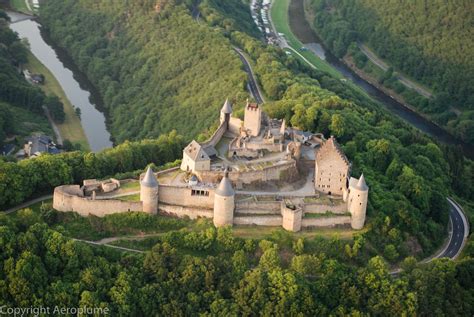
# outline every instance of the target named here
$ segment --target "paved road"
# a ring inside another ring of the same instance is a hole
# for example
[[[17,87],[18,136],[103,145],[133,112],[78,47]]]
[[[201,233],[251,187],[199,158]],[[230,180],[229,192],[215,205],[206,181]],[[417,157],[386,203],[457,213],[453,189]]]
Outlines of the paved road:
[[[365,54],[369,60],[385,71],[389,68],[389,66],[377,56],[367,47],[363,44],[358,43],[358,45],[361,51],[361,52]],[[398,78],[401,83],[407,87],[416,91],[427,98],[429,98],[433,95],[431,93],[416,83],[412,81],[404,76],[399,74]]]
[[[450,206],[450,218],[452,225],[452,229],[451,238],[447,246],[437,257],[439,258],[443,257],[447,257],[453,259],[457,258],[460,253],[469,234],[469,226],[466,218],[460,206],[456,202],[449,198],[448,197],[448,202]]]
[[[46,108],[46,106],[41,107],[43,108],[45,115],[46,115],[49,122],[52,127],[54,132],[56,136],[56,143],[60,145],[63,145],[63,139],[61,135],[60,131],[57,125],[52,118],[50,113],[49,109]]]
[[[250,65],[242,51],[238,48],[234,46],[234,49],[239,56],[244,66],[244,70],[247,72],[249,80],[248,86],[249,90],[258,104],[262,104],[265,102],[258,85],[256,80],[252,69]]]

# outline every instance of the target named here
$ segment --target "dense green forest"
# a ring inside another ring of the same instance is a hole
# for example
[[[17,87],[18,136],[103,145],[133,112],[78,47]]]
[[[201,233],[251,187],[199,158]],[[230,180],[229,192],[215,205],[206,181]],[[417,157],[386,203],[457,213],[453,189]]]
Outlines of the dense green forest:
[[[293,239],[291,234],[282,231],[264,240],[235,238],[228,228],[216,229],[209,225],[190,231],[182,229],[185,221],[168,219],[156,225],[168,232],[161,235],[152,250],[143,255],[90,246],[70,239],[66,229],[52,230],[60,218],[44,204],[39,214],[27,209],[12,217],[0,215],[0,304],[9,307],[72,307],[107,308],[110,316],[310,316],[344,315],[359,316],[365,315],[386,316],[468,316],[473,314],[474,259],[466,259],[456,263],[445,259],[419,266],[413,258],[406,259],[401,266],[405,269],[398,277],[391,276],[384,260],[380,257],[372,257],[364,267],[358,267],[357,243],[345,246],[340,240],[310,239]],[[131,213],[107,216],[105,220],[109,227],[119,226],[140,227],[148,223],[156,223],[156,216]]]
[[[410,103],[468,143],[474,143],[474,60],[474,42],[472,34],[472,17],[474,13],[473,1],[385,1],[383,5],[375,0],[344,1],[340,0],[310,0],[310,6],[315,15],[314,25],[326,45],[338,57],[344,56],[354,42],[363,42],[368,44],[378,55],[391,63],[394,67],[432,88],[436,96],[429,101],[424,98],[418,98],[406,93]],[[353,56],[359,59],[358,64],[364,64],[362,53],[352,52]],[[403,86],[396,89],[403,90]]]
[[[174,7],[171,1],[120,1],[112,3],[100,1],[61,1],[47,0],[41,7],[41,20],[55,42],[66,50],[102,95],[110,124],[110,132],[118,144],[124,141],[158,136],[174,129],[189,139],[210,126],[218,118],[220,105],[228,98],[243,101],[246,97],[246,74],[241,69],[241,62],[230,46],[228,41],[222,34],[213,31],[204,24],[194,23],[187,8],[180,6]]]
[[[5,12],[0,9],[0,147],[8,136],[24,136],[35,131],[42,131],[46,133],[52,133],[43,111],[42,106],[45,104],[46,98],[42,91],[28,83],[19,71],[19,65],[26,62],[27,52],[25,47],[14,32],[9,29],[8,24],[9,19]]]
[[[278,49],[266,46],[253,37],[248,9],[237,0],[202,2],[199,22],[191,19],[193,4],[176,1],[146,1],[133,3],[47,0],[41,13],[53,38],[65,47],[102,93],[106,102],[118,99],[107,106],[115,125],[115,136],[119,139],[155,136],[176,126],[184,137],[172,132],[157,139],[129,142],[99,153],[72,152],[13,163],[0,162],[0,208],[15,205],[29,197],[51,192],[55,185],[78,182],[86,178],[134,176],[149,163],[159,166],[180,158],[185,139],[195,136],[216,122],[223,95],[240,100],[245,97],[245,76],[236,57],[231,51],[231,44],[241,47],[253,61],[256,75],[269,101],[264,107],[272,117],[285,118],[293,126],[337,136],[352,164],[352,173],[357,177],[363,172],[370,187],[367,230],[349,242],[336,239],[295,239],[292,234],[278,231],[267,240],[234,238],[231,229],[214,229],[210,224],[187,230],[187,220],[157,220],[143,214],[114,215],[101,220],[81,217],[83,226],[96,224],[99,229],[120,232],[120,228],[156,226],[162,233],[150,253],[134,256],[95,248],[70,240],[73,231],[65,220],[68,215],[56,213],[45,204],[39,214],[29,210],[0,218],[0,305],[50,305],[108,307],[116,315],[202,315],[206,316],[265,315],[472,315],[474,311],[473,267],[474,241],[469,241],[464,261],[440,260],[419,267],[412,255],[419,259],[432,253],[445,238],[448,213],[445,197],[457,193],[473,221],[474,167],[456,147],[442,146],[381,109],[377,104],[327,74],[307,67]],[[401,262],[405,271],[395,278],[389,274],[388,264]],[[197,95],[189,95],[183,106],[168,102],[172,96],[184,96],[195,89]],[[139,121],[140,106],[148,114],[155,114],[153,120]],[[194,88],[177,86],[174,80],[192,83]],[[201,37],[178,42],[189,34]],[[83,232],[89,234],[95,230],[88,226]],[[214,57],[212,47],[223,54]],[[209,101],[201,108],[200,97]],[[184,63],[183,56],[190,59],[191,64]],[[223,13],[224,7],[236,14]],[[196,80],[201,71],[204,77]]]

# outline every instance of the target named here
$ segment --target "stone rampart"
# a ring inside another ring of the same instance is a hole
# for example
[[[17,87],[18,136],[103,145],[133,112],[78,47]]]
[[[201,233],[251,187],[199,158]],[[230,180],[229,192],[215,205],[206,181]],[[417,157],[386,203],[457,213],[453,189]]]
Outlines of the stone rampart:
[[[84,197],[78,185],[65,185],[54,188],[53,208],[59,211],[65,211],[63,212],[73,211],[78,213],[83,216],[87,216],[90,214],[101,217],[109,214],[120,213],[130,211],[142,211],[142,202],[123,201],[115,199],[103,200],[94,200],[89,197]]]
[[[237,202],[236,203],[236,212],[243,213],[242,210],[264,210],[268,213],[272,213],[274,212],[279,214],[281,210],[281,203],[277,201],[239,201]]]
[[[161,203],[172,205],[176,205],[188,207],[193,207],[213,209],[214,203],[214,188],[198,188],[184,187],[169,185],[163,185],[159,184],[159,209]]]
[[[172,205],[163,204],[159,204],[158,208],[160,214],[170,215],[180,217],[188,217],[191,219],[195,219],[199,217],[213,218],[213,209],[200,208],[188,207]]]
[[[233,171],[229,172],[228,176],[234,185],[237,184],[250,184],[254,182],[264,182],[274,180],[279,180],[282,172],[297,173],[296,162],[294,160],[286,162],[281,163],[271,166],[260,169],[245,171]],[[218,183],[223,176],[224,172],[222,171],[198,171],[197,173],[199,178],[206,183]]]
[[[242,120],[238,118],[232,117],[230,117],[228,129],[231,133],[238,135],[240,135],[240,129],[242,126]]]
[[[211,146],[213,147],[217,145],[217,144],[221,139],[224,134],[227,130],[227,126],[226,122],[221,122],[221,123],[219,126],[210,138],[201,144],[202,147],[206,147]]]
[[[332,227],[338,225],[350,225],[351,221],[351,217],[349,216],[338,216],[336,217],[332,217],[310,218],[303,218],[301,224],[302,228],[321,227]]]
[[[343,214],[347,212],[348,212],[347,204],[343,203],[333,204],[309,203],[305,203],[303,209],[304,213],[326,213],[326,211],[329,211],[336,214]]]
[[[281,226],[282,224],[282,216],[280,215],[269,215],[265,216],[248,216],[234,217],[234,222],[233,220],[234,225],[249,225],[270,226]]]

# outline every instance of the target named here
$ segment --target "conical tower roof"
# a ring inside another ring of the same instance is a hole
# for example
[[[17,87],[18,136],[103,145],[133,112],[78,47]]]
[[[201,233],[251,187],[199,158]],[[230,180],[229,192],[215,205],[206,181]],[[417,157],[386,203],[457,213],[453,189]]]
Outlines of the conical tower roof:
[[[368,187],[365,181],[364,175],[362,173],[356,186],[357,189],[362,190],[368,190]]]
[[[232,106],[228,99],[226,99],[226,100],[222,108],[221,107],[221,112],[227,114],[233,113],[232,112]]]
[[[233,189],[230,181],[228,177],[227,176],[227,172],[222,179],[220,183],[215,192],[215,194],[217,194],[221,196],[229,197],[230,196],[234,196],[235,193]]]
[[[154,187],[158,186],[158,182],[157,179],[152,170],[149,166],[141,182],[141,185],[144,186],[150,187]]]

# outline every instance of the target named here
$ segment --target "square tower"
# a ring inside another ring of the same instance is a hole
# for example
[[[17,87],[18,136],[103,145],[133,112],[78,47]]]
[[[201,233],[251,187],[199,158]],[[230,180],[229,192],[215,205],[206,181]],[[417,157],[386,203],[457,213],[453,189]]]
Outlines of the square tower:
[[[244,127],[247,131],[249,135],[254,136],[258,136],[260,132],[261,126],[262,115],[262,111],[261,107],[257,104],[255,103],[251,103],[247,102],[247,104],[245,108],[244,121]]]

